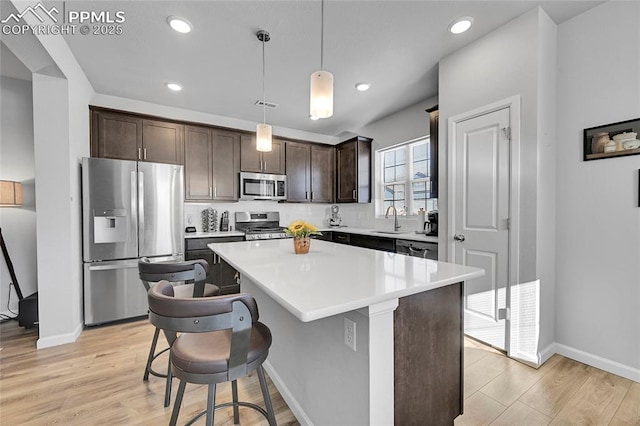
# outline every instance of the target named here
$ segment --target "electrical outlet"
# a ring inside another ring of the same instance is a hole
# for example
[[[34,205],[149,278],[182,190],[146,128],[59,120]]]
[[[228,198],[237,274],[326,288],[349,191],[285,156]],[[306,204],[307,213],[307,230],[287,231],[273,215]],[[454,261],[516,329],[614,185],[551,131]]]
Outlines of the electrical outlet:
[[[344,318],[344,339],[345,345],[352,349],[354,351],[356,351],[356,323],[348,318]]]
[[[192,224],[193,219],[192,214],[188,214],[187,217],[187,224],[190,225]]]

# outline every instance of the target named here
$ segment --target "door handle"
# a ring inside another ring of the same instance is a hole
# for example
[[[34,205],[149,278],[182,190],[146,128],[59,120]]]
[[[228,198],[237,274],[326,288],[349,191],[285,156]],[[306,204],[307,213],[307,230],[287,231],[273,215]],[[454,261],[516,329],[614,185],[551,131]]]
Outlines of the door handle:
[[[454,235],[453,239],[458,242],[464,242],[465,240],[465,236],[461,234],[458,234]]]

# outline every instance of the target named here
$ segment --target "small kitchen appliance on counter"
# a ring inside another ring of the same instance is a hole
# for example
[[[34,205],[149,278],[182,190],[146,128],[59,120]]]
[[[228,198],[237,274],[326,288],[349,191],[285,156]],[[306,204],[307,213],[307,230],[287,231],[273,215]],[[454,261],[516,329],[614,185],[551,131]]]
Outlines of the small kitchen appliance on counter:
[[[279,221],[280,221],[279,212],[235,212],[235,219],[236,229],[245,233],[245,240],[249,241],[256,240],[276,239],[291,238],[285,232],[285,227],[280,226]]]
[[[427,220],[425,223],[425,235],[436,236],[438,235],[438,210],[432,210],[427,213]]]
[[[331,208],[331,216],[328,221],[330,226],[334,227],[338,227],[341,226],[341,222],[342,220],[339,213],[339,206],[337,205],[332,205]]]

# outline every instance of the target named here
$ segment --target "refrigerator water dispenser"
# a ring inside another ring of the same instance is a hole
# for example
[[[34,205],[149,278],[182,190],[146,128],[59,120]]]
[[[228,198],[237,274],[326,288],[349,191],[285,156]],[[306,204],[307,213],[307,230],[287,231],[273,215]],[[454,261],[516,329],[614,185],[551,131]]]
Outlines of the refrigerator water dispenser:
[[[104,211],[94,212],[93,223],[94,221],[94,243],[98,244],[103,243],[114,243],[127,241],[129,229],[128,228],[128,222],[126,212],[124,209],[116,209]]]

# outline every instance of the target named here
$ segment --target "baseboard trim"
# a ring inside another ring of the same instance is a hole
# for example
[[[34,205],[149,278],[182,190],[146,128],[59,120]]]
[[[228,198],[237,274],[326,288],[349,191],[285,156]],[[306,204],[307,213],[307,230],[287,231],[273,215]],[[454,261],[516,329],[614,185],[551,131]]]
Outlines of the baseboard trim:
[[[306,426],[313,426],[313,424],[286,385],[282,379],[267,359],[263,364],[264,368],[292,412],[300,424]]]
[[[640,383],[640,369],[634,368],[581,350],[557,343],[552,344],[540,353],[542,359],[547,360],[554,352],[566,357],[617,375]]]
[[[541,351],[538,355],[538,363],[540,367],[543,364],[556,353],[557,353],[557,343],[554,342],[549,345]]]
[[[58,346],[63,344],[72,343],[76,341],[80,335],[84,327],[83,322],[79,323],[74,331],[70,333],[50,336],[38,339],[36,345],[36,349],[42,349],[50,347]]]

